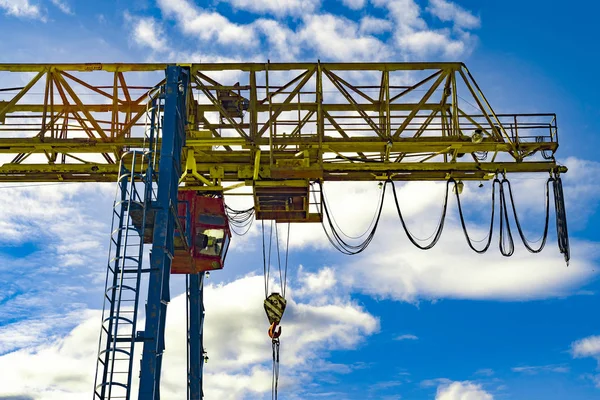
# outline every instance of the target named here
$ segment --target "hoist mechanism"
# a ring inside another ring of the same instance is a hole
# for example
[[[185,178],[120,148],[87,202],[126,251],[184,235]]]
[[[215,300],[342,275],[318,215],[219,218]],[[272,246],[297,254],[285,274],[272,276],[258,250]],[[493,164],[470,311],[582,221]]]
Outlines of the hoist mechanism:
[[[280,324],[284,309],[286,280],[279,257],[278,223],[288,223],[288,245],[290,223],[321,223],[333,246],[345,254],[359,254],[371,243],[379,222],[385,194],[392,192],[402,227],[411,242],[425,251],[435,245],[443,229],[450,193],[454,193],[468,246],[478,253],[490,248],[496,208],[500,215],[500,252],[507,257],[515,251],[509,218],[511,211],[520,237],[528,251],[539,252],[547,241],[550,198],[554,199],[559,249],[569,260],[569,246],[561,175],[568,171],[554,159],[559,144],[556,114],[496,113],[464,63],[269,63],[261,63],[143,64],[0,64],[0,97],[0,182],[118,182],[121,195],[114,203],[112,251],[107,273],[106,312],[101,338],[95,399],[129,398],[133,381],[133,345],[143,346],[139,399],[160,400],[160,381],[167,305],[170,300],[170,276],[185,275],[188,313],[188,399],[202,399],[202,365],[206,352],[202,344],[203,307],[202,302],[204,271],[223,268],[231,232],[246,233],[253,218],[262,223],[265,277],[265,306],[273,348],[274,398],[277,390]],[[377,181],[382,187],[379,205],[371,225],[360,240],[346,236],[338,228],[321,186],[331,181]],[[447,183],[440,223],[427,243],[411,234],[400,208],[395,184],[407,181],[438,181]],[[546,225],[538,248],[527,240],[518,218],[509,178],[518,174],[543,174],[549,177],[546,193]],[[468,181],[492,181],[492,213],[489,234],[479,248],[469,236],[459,197]],[[135,322],[142,281],[147,283],[146,320],[144,329],[137,331]],[[252,195],[255,207],[238,211],[225,205],[224,200],[233,195]],[[281,291],[269,290],[272,247],[277,247]],[[126,374],[113,368],[123,350],[127,353]],[[144,243],[152,245],[149,268],[142,267]],[[134,301],[133,310],[120,307],[120,301]],[[265,224],[271,224],[268,242],[265,235]],[[125,385],[112,376],[127,376]],[[115,394],[118,386],[126,392],[123,396]],[[120,334],[126,326],[127,337]]]

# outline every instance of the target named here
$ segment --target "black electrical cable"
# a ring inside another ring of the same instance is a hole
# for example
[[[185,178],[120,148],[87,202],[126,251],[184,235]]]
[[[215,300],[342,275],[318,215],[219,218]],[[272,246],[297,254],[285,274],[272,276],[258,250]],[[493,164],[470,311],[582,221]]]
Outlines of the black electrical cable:
[[[570,258],[570,250],[562,184],[560,177],[548,179],[546,186],[546,207],[544,229],[540,239],[533,241],[527,239],[524,232],[517,214],[515,202],[510,182],[504,177],[501,182],[497,177],[492,184],[492,195],[490,225],[486,238],[479,241],[472,239],[469,235],[458,189],[455,180],[451,178],[447,182],[444,202],[438,226],[429,238],[434,237],[429,244],[422,245],[417,241],[425,241],[412,234],[408,228],[400,207],[395,186],[392,181],[386,181],[382,188],[382,192],[376,212],[368,230],[358,237],[350,237],[341,230],[332,215],[325,197],[323,195],[321,222],[324,231],[329,241],[335,249],[346,255],[353,255],[358,254],[365,250],[373,239],[379,223],[383,207],[387,184],[391,183],[396,207],[402,226],[411,243],[420,249],[425,250],[433,248],[440,239],[444,226],[447,213],[450,184],[454,184],[462,229],[468,244],[471,249],[479,254],[485,253],[491,245],[495,220],[496,196],[496,185],[499,192],[499,226],[499,249],[501,254],[506,257],[513,256],[515,249],[514,238],[512,233],[508,208],[509,199],[517,229],[520,237],[527,250],[533,253],[540,253],[546,245],[549,223],[549,191],[550,181],[553,185],[557,227],[558,245],[568,265]],[[366,237],[360,244],[351,244],[347,240]],[[484,248],[477,249],[472,242],[485,242]],[[535,249],[531,244],[541,242]],[[322,185],[319,181],[320,191],[323,192]],[[286,275],[287,273],[287,253],[286,255]],[[289,245],[289,229],[288,231],[288,247]],[[505,192],[508,191],[508,200]]]
[[[330,243],[339,251],[347,255],[353,255],[358,254],[365,250],[374,238],[374,235],[378,226],[383,207],[383,200],[385,195],[386,185],[383,185],[381,199],[378,211],[377,212],[374,224],[372,224],[372,228],[365,240],[359,244],[354,245],[346,242],[336,230],[333,222],[332,221],[327,203],[324,198],[323,204],[324,218],[322,218],[322,227]],[[332,233],[328,232],[325,224],[325,219],[327,219],[327,223]],[[319,182],[321,193],[323,192],[321,183]]]
[[[564,196],[561,177],[557,175],[553,182],[556,217],[557,235],[559,250],[564,256],[565,261],[569,266],[570,254],[570,247],[568,233]]]
[[[343,230],[337,222],[332,212],[330,214],[331,219],[336,228],[336,232],[340,233],[348,239],[354,240],[358,240],[368,235],[371,231],[383,202],[383,195],[379,196],[379,201],[372,218],[370,223],[367,228],[364,232],[357,236],[347,235]],[[321,191],[324,203],[327,203],[327,198],[321,186]]]
[[[549,223],[549,190],[550,182],[555,180],[553,178],[549,178],[546,183],[546,192],[545,190],[546,198],[545,223],[543,233],[541,237],[541,243],[537,249],[531,248],[531,243],[534,243],[538,241],[529,241],[525,236],[523,231],[517,214],[511,186],[510,182],[505,178],[501,181],[501,185],[506,185],[508,188],[509,195],[513,211],[513,213],[518,232],[520,236],[525,247],[532,253],[538,253],[542,251],[545,246],[547,238]]]
[[[455,182],[453,178],[447,181],[445,194],[445,198],[444,203],[442,209],[442,213],[436,229],[434,232],[433,239],[430,243],[426,245],[422,245],[416,242],[418,239],[411,233],[407,226],[401,211],[399,204],[395,186],[392,181],[390,182],[392,186],[394,199],[397,211],[403,228],[407,236],[413,245],[422,250],[428,250],[432,248],[436,245],[440,238],[442,233],[446,217],[449,193],[449,188],[450,184]]]
[[[245,210],[236,210],[231,208],[226,205],[225,207],[227,218],[230,223],[231,229],[235,234],[239,236],[243,236],[247,234],[250,230],[252,226],[254,221],[255,211],[253,207]]]
[[[490,227],[486,238],[483,239],[479,242],[487,240],[485,246],[481,249],[476,249],[472,242],[476,240],[471,239],[468,233],[460,199],[460,195],[458,190],[456,188],[455,191],[461,224],[465,237],[470,248],[477,253],[480,254],[486,253],[491,244],[493,234],[493,230],[495,217],[495,188],[496,184],[500,185],[500,181],[498,179],[494,179],[492,186],[491,216],[490,221]]]
[[[507,207],[505,194],[504,192],[504,188],[501,184],[499,187],[500,199],[500,229],[499,248],[502,255],[506,257],[511,257],[514,253],[514,242],[510,226]]]

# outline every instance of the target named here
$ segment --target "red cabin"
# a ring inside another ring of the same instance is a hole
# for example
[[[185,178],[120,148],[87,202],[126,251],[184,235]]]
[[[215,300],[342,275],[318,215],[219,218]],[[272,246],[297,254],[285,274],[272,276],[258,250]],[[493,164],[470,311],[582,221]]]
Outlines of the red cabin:
[[[223,197],[210,197],[198,194],[193,191],[180,191],[178,195],[178,216],[182,227],[186,233],[187,239],[191,238],[190,248],[188,252],[179,233],[175,237],[175,256],[172,261],[171,274],[191,274],[219,269],[223,269],[224,263],[231,237],[231,233],[225,211]]]

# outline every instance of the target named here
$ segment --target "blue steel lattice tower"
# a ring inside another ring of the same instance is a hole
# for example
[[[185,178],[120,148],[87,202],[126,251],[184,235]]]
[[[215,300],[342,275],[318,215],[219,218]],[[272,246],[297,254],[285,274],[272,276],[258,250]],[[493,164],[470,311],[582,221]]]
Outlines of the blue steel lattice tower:
[[[178,66],[167,66],[165,85],[153,101],[149,116],[150,128],[147,134],[149,148],[141,152],[133,152],[122,159],[119,181],[119,193],[115,202],[109,261],[94,393],[94,400],[130,399],[132,388],[134,346],[137,341],[143,343],[138,399],[159,400],[161,370],[165,345],[166,312],[170,297],[171,262],[174,255],[174,235],[178,226],[177,207],[178,184],[181,173],[181,153],[185,145],[187,116],[187,101],[190,73],[188,69]],[[202,331],[204,311],[202,303],[203,274],[194,274],[186,280],[188,319],[188,400],[202,400],[202,364],[203,360]],[[136,331],[141,279],[146,276],[148,280],[148,291],[145,311],[146,317],[144,331]],[[152,243],[149,268],[143,268],[143,242]],[[160,141],[160,161],[156,172],[153,162],[156,158],[158,138]]]

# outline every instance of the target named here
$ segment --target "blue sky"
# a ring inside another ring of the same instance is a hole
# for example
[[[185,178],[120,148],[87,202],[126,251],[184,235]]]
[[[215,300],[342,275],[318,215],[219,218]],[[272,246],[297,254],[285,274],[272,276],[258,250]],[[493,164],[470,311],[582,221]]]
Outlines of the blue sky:
[[[407,0],[224,0],[220,1],[146,0],[92,2],[71,0],[0,0],[0,24],[6,40],[0,41],[0,62],[293,61],[383,61],[458,60],[466,63],[497,112],[557,112],[560,138],[559,161],[571,168],[564,180],[573,251],[572,264],[566,268],[553,237],[543,254],[532,256],[520,245],[512,259],[502,258],[495,247],[483,257],[471,253],[459,232],[455,214],[438,246],[430,252],[417,251],[406,239],[388,203],[382,226],[369,250],[353,259],[341,255],[328,246],[318,227],[292,227],[290,308],[284,320],[281,398],[490,400],[495,399],[594,399],[600,396],[600,321],[594,315],[600,289],[597,272],[599,258],[598,207],[600,200],[597,123],[600,111],[594,65],[598,60],[595,25],[598,6],[541,1]],[[91,391],[110,215],[113,185],[70,185],[0,190],[4,197],[0,220],[0,352],[0,368],[8,379],[0,387],[0,398],[77,399]],[[265,398],[269,390],[270,350],[261,308],[262,264],[257,228],[248,237],[236,238],[225,270],[211,275],[207,292],[207,399]],[[327,190],[339,223],[349,231],[367,226],[378,194],[376,185],[347,184]],[[181,399],[184,315],[180,281],[176,281],[169,313],[169,360],[165,369],[166,399]],[[411,221],[417,233],[430,231],[440,206],[443,185],[402,185]],[[542,227],[543,179],[513,180],[532,237]],[[487,215],[487,198],[468,185],[465,194],[474,227],[481,230]],[[343,200],[349,196],[356,200],[350,205]]]

